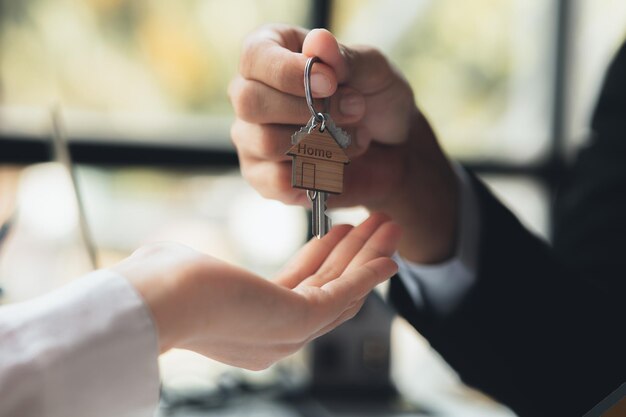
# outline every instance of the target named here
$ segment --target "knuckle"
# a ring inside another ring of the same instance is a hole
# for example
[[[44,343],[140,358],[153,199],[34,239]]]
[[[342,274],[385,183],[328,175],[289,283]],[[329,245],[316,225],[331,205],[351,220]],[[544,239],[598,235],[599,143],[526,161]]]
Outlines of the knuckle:
[[[296,190],[291,187],[291,168],[289,162],[277,162],[267,163],[250,161],[240,158],[241,176],[264,198],[278,200],[286,204],[294,205],[299,202],[299,197]]]
[[[291,63],[284,60],[277,59],[277,60],[272,60],[267,69],[268,79],[269,84],[274,86],[281,91],[287,91],[286,80],[288,80],[289,67]]]
[[[263,175],[259,175],[259,171],[258,164],[254,164],[253,166],[242,165],[241,170],[242,176],[263,198],[270,199],[280,199],[276,189],[272,187],[272,182],[266,177],[272,177],[273,174],[264,172],[267,170],[264,170]]]
[[[260,30],[256,30],[245,37],[242,44],[242,50],[239,65],[239,73],[245,77],[251,76],[255,63],[255,51],[257,47],[260,33]]]
[[[239,149],[239,142],[244,136],[242,133],[242,129],[243,127],[241,121],[237,118],[233,123],[230,128],[230,136],[231,140],[237,149],[238,147]]]
[[[249,36],[253,39],[259,40],[262,39],[272,39],[276,38],[276,35],[287,28],[289,27],[285,24],[277,23],[262,23],[256,27],[256,28]]]
[[[244,79],[240,77],[235,77],[228,85],[227,93],[233,107],[237,110],[236,107],[241,98],[242,90],[244,82]]]
[[[253,82],[243,80],[242,82],[236,84],[231,90],[231,101],[236,115],[242,119],[248,121],[252,121],[257,114],[258,110],[261,105],[261,101],[257,90],[255,87]]]
[[[283,163],[275,163],[273,172],[268,179],[268,187],[275,191],[276,195],[284,195],[293,189],[291,188],[290,175],[290,167]]]
[[[270,23],[268,24],[263,24],[245,37],[242,44],[242,50],[239,65],[239,72],[245,77],[249,77],[255,75],[259,75],[255,68],[258,64],[259,57],[263,55],[264,50],[267,46],[266,40],[280,37],[280,33],[288,29],[288,25],[280,24]]]
[[[239,67],[239,71],[241,75],[247,79],[252,77],[253,71],[256,64],[255,61],[253,52],[245,52],[241,57]],[[248,49],[252,49],[254,47],[247,47]]]
[[[243,79],[240,77],[235,77],[230,81],[228,86],[227,89],[227,94],[232,104],[237,99],[238,95],[239,87]]]
[[[382,64],[386,65],[387,64],[387,60],[385,55],[378,49],[373,47],[366,47],[365,51],[367,55],[369,55],[372,60],[379,65]]]
[[[284,145],[284,140],[272,128],[262,125],[254,124],[250,124],[240,119],[236,119],[231,126],[230,131],[230,136],[232,141],[241,157],[247,155],[252,156],[263,161],[279,161],[284,160],[287,149]]]
[[[374,85],[385,85],[393,79],[393,68],[384,54],[377,48],[367,46],[359,49],[358,58],[354,59],[356,65],[366,65],[372,69],[368,72],[368,82]]]
[[[240,160],[240,164],[245,163],[248,156],[256,156],[257,152],[256,148],[256,144],[258,137],[257,125],[252,125],[239,118],[236,118],[230,128],[230,137],[239,155]]]
[[[368,46],[364,46],[360,51],[361,57],[367,61],[371,65],[375,68],[379,70],[384,69],[384,67],[389,67],[388,61],[385,55],[378,49],[374,47]]]
[[[257,138],[256,149],[260,157],[268,159],[273,159],[278,152],[279,145],[278,147],[279,142],[268,130],[268,128],[263,127],[260,134]]]
[[[257,164],[252,163],[248,163],[242,160],[241,164],[241,169],[240,169],[242,177],[253,187],[263,195],[264,187],[261,187],[259,181],[259,176],[254,174],[255,168]]]
[[[291,169],[290,162],[277,162],[272,165],[274,165],[274,170],[268,178],[264,188],[265,189],[259,192],[266,198],[275,199],[289,205],[294,205],[298,204],[299,200],[298,190],[291,187]]]

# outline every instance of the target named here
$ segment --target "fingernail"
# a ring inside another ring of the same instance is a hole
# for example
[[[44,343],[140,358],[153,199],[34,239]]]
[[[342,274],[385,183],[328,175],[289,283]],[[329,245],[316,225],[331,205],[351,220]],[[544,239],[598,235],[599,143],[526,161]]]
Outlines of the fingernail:
[[[327,96],[331,91],[331,85],[330,81],[326,75],[320,73],[316,73],[311,75],[311,89],[313,93],[318,96]]]
[[[341,113],[347,116],[356,116],[360,115],[364,112],[365,108],[365,102],[363,96],[359,94],[348,94],[340,99],[339,108]]]

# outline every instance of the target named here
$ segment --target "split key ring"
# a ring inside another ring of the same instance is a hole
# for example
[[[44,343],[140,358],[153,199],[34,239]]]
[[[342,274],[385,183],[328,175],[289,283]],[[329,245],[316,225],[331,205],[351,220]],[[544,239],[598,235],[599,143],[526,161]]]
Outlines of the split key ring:
[[[330,98],[328,97],[324,99],[324,112],[317,112],[314,106],[314,102],[311,89],[311,69],[314,63],[321,62],[317,56],[313,56],[308,58],[306,64],[304,74],[304,78],[305,96],[307,104],[309,110],[316,122],[321,123],[320,131],[324,130],[326,122],[326,117],[324,114],[328,112],[328,105]]]

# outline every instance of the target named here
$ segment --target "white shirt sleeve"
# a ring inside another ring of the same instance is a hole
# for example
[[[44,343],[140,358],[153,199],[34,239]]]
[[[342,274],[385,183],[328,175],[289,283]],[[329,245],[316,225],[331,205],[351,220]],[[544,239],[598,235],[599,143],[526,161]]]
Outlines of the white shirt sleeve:
[[[148,309],[137,292],[127,280],[111,271],[101,270],[87,275],[49,294],[26,302],[0,307],[0,416],[47,417],[153,416],[159,399],[158,344],[156,329]]]
[[[460,196],[459,225],[456,253],[454,257],[440,264],[426,265],[411,262],[396,254],[395,258],[399,268],[399,276],[412,299],[418,308],[424,307],[425,302],[439,314],[444,315],[452,311],[459,303],[475,282],[479,252],[480,214],[476,193],[468,175],[462,167],[455,163],[454,168],[459,182]]]

